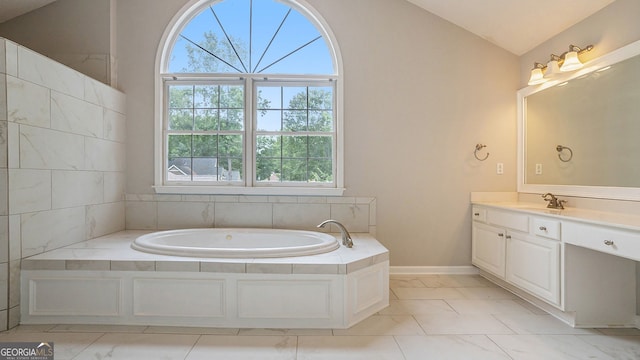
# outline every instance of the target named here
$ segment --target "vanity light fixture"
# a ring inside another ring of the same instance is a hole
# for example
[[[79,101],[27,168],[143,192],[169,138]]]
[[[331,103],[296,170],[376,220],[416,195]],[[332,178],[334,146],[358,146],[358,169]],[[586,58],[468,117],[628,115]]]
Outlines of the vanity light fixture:
[[[543,65],[543,64],[535,62],[537,63],[534,63],[534,67],[531,71],[531,75],[529,81],[528,80],[528,85],[535,85],[543,83],[547,81],[548,80],[544,78],[543,69],[547,68]]]
[[[579,60],[579,55],[585,52],[590,51],[595,47],[593,45],[589,45],[583,48],[582,49],[574,45],[570,45],[568,51],[559,56],[552,54],[549,62],[545,65],[535,62],[534,67],[531,71],[531,75],[527,85],[535,85],[543,83],[561,72],[573,71],[581,68],[584,64]]]
[[[551,57],[548,63],[547,62],[546,70],[544,74],[544,78],[550,78],[554,76],[555,76],[561,72],[559,65],[560,57],[554,54],[551,54]]]
[[[581,49],[574,45],[570,45],[569,51],[564,54],[564,61],[560,69],[563,72],[576,70],[582,67],[583,63],[579,59],[578,55],[584,52],[589,51],[593,49],[593,45],[589,45],[583,49]]]

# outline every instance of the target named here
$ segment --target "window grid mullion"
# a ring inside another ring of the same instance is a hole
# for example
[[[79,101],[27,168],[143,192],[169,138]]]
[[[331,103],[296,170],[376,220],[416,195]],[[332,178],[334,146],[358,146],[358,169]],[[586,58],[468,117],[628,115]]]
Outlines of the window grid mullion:
[[[284,115],[285,111],[284,104],[284,86],[280,86],[280,113],[281,111],[280,120],[280,128],[281,132],[284,131]],[[284,137],[281,133],[280,138],[280,173],[282,177],[284,174]]]
[[[174,134],[209,135],[241,135],[244,153],[243,157],[244,161],[245,185],[254,186],[258,185],[256,176],[257,148],[257,136],[280,136],[280,154],[279,169],[281,175],[285,171],[284,160],[293,159],[305,159],[303,175],[308,181],[280,181],[280,185],[292,185],[309,184],[311,174],[310,169],[310,159],[328,159],[324,157],[311,157],[311,145],[309,141],[310,137],[325,136],[331,137],[331,154],[332,172],[335,179],[336,143],[336,123],[334,106],[315,106],[319,109],[311,109],[310,92],[310,87],[325,87],[326,83],[305,82],[304,90],[306,95],[304,112],[306,116],[305,123],[307,131],[284,131],[285,112],[289,110],[284,103],[285,88],[290,86],[300,87],[300,82],[279,84],[279,101],[280,125],[281,131],[257,131],[258,85],[255,79],[248,77],[243,84],[244,98],[244,130],[222,130],[221,111],[230,109],[240,110],[240,108],[230,107],[221,107],[222,97],[221,85],[216,83],[218,107],[206,107],[196,106],[196,84],[192,84],[191,105],[190,109],[191,114],[192,130],[173,130],[165,129],[165,139]],[[217,119],[217,130],[213,131],[201,130],[196,130],[196,111],[200,109],[216,109]],[[331,131],[309,131],[312,111],[328,111],[332,112]],[[288,136],[296,136],[307,137],[303,157],[297,157],[285,156],[284,138]],[[191,163],[195,157],[195,140],[191,137]],[[216,141],[216,152],[219,159],[220,157],[221,142]],[[332,104],[335,104],[335,87],[332,85]],[[223,158],[217,162],[217,168],[220,169]],[[210,83],[216,81],[212,79]],[[167,128],[169,123],[167,118]],[[218,170],[217,175],[221,175]],[[330,183],[335,184],[335,180]],[[286,176],[292,176],[293,173]]]

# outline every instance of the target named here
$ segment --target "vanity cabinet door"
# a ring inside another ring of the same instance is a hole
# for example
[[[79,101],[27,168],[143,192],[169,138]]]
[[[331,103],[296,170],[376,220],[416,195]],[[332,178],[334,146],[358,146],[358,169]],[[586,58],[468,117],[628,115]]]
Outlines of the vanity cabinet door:
[[[506,232],[504,229],[479,223],[474,223],[472,229],[472,263],[480,268],[497,276],[503,280],[505,277],[505,240]]]
[[[511,283],[534,295],[555,305],[560,306],[560,242],[516,233],[508,233],[505,237],[506,240],[507,252],[506,280]]]

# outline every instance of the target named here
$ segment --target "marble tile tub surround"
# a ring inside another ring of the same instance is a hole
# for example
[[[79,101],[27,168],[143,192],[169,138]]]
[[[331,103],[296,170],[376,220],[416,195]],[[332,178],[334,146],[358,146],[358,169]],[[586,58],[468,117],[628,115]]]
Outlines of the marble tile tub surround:
[[[122,230],[125,225],[124,206],[126,127],[125,94],[13,42],[0,38],[0,247],[0,268],[8,268],[7,281],[0,272],[0,284],[8,283],[7,287],[0,291],[0,296],[8,299],[8,308],[0,306],[0,331],[17,325],[19,321],[20,283],[21,259],[53,249]]]
[[[476,275],[436,275],[402,276],[392,275],[390,282],[390,306],[350,329],[257,329],[139,326],[75,325],[60,324],[40,325],[22,325],[8,332],[0,334],[0,341],[42,341],[46,339],[55,343],[56,359],[97,359],[132,360],[165,358],[175,360],[214,359],[408,359],[536,359],[602,359],[635,360],[640,358],[640,329],[574,329]]]
[[[129,230],[54,250],[23,260],[22,279],[22,324],[61,323],[120,324],[231,327],[245,327],[266,326],[280,328],[286,327],[341,328],[358,322],[388,305],[388,250],[368,234],[353,233],[354,248],[342,246],[331,252],[309,256],[273,258],[202,258],[157,255],[133,250],[130,245],[136,237],[147,232]],[[59,289],[56,284],[60,284],[70,296],[61,302]],[[190,304],[189,308],[182,308],[180,304]]]
[[[312,274],[347,274],[381,262],[388,261],[389,257],[388,251],[369,234],[353,232],[354,248],[350,249],[342,246],[338,249],[329,253],[300,257],[243,259],[229,258],[195,258],[152,254],[134,250],[129,246],[138,237],[151,231],[127,230],[74,244],[24,259],[22,265],[23,270],[56,270],[123,271],[158,271],[243,273]]]
[[[277,228],[331,232],[340,231],[334,225],[321,229],[315,228],[319,223],[328,219],[334,219],[344,224],[350,232],[376,235],[376,199],[371,197],[278,196],[176,195],[126,194],[126,230],[161,230],[182,228],[223,227],[240,227]]]

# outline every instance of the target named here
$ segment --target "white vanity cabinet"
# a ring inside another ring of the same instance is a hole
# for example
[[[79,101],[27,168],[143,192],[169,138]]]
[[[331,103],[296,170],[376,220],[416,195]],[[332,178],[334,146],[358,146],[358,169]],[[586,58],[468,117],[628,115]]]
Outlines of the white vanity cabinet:
[[[532,235],[514,235],[507,239],[506,250],[507,261],[506,280],[528,292],[556,306],[561,306],[560,289],[560,265],[561,243],[557,240],[552,240]]]
[[[474,203],[472,207],[472,263],[480,269],[483,276],[536,305],[570,325],[576,327],[640,327],[640,316],[636,315],[637,300],[636,289],[637,280],[636,264],[640,259],[640,217],[578,209],[558,211],[527,204],[511,203],[484,204]]]
[[[506,263],[505,253],[506,249],[505,243],[506,229],[491,226],[484,224],[474,224],[472,231],[472,264],[473,264],[493,274],[502,279],[505,279]]]
[[[560,285],[560,261],[561,251],[559,223],[548,219],[535,217],[522,213],[474,206],[472,210],[473,219],[472,238],[472,263],[482,269],[513,285],[534,295],[556,306],[561,306]]]

